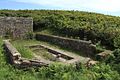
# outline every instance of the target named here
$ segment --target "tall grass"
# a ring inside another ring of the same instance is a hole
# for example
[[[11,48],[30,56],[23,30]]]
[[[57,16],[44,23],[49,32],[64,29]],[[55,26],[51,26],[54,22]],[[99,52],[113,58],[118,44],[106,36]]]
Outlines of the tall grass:
[[[13,44],[18,51],[20,52],[21,56],[25,58],[32,59],[34,57],[33,54],[33,53],[29,48],[25,47],[25,45],[24,44],[20,44],[15,42],[14,44],[13,42]]]

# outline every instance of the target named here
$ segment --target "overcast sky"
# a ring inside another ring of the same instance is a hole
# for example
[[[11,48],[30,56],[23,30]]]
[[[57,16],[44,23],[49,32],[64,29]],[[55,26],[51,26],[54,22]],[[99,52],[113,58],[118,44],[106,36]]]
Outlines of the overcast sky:
[[[85,11],[94,12],[106,14],[120,16],[120,0],[0,0],[0,9],[50,9],[55,10],[53,9],[58,10],[76,10]]]

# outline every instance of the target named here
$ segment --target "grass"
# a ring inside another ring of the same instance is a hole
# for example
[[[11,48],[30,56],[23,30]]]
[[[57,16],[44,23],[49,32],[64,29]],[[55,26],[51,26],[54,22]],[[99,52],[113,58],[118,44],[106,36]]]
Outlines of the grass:
[[[78,51],[73,50],[65,47],[54,44],[50,42],[41,41],[33,40],[15,40],[17,41],[12,41],[13,46],[14,44],[18,45],[20,42],[20,46],[21,44],[23,48],[25,45],[28,46],[36,44],[40,44],[48,46],[52,48],[61,50],[65,52],[70,52],[74,54],[76,54],[82,56],[86,56],[84,57],[88,56]]]
[[[45,59],[48,60],[52,61],[56,61],[56,58],[49,52],[47,52],[49,51],[43,48],[38,48],[40,49],[36,48],[31,48],[31,49],[35,54],[36,56],[40,56]]]
[[[36,80],[34,76],[32,75],[35,75],[31,72],[25,72],[22,70],[20,70],[16,69],[9,64],[7,62],[7,58],[4,52],[3,47],[3,42],[1,38],[0,40],[0,80]],[[29,77],[28,78],[28,76],[29,76]]]
[[[26,58],[31,59],[34,57],[32,51],[28,48],[24,47],[21,45],[16,45],[15,43],[14,47],[15,46],[17,50],[21,53],[21,56]]]
[[[77,64],[77,67],[71,65],[67,65],[59,64],[58,63],[52,64],[47,67],[43,67],[36,69],[32,68],[26,71],[26,69],[24,72],[24,69],[17,69],[12,66],[6,62],[7,59],[2,46],[3,44],[2,39],[0,39],[0,80],[120,80],[119,74],[115,71],[111,70],[110,66],[105,64],[102,64],[102,63],[98,65],[93,66],[88,69],[84,66],[79,64],[78,66]],[[21,41],[21,44],[20,41],[15,41],[16,43],[18,42],[22,45],[24,43],[29,44],[38,43],[40,42],[32,41]]]
[[[33,54],[33,53],[29,48],[25,47],[23,43],[17,41],[14,41],[13,43],[12,41],[13,47],[14,45],[16,49],[20,52],[21,56],[25,58],[32,59],[34,57]]]
[[[59,60],[55,57],[45,49],[43,48],[37,48],[39,47],[32,48],[26,47],[24,46],[29,46],[37,44],[37,45],[40,44],[45,45],[54,49],[57,49],[65,52],[69,52],[73,54],[77,54],[81,55],[81,53],[76,51],[74,51],[70,49],[66,48],[53,44],[49,42],[40,41],[32,40],[15,40],[17,41],[12,41],[12,43],[22,55],[22,57],[28,58],[31,59],[38,59],[43,58],[47,60],[53,61],[57,61]]]

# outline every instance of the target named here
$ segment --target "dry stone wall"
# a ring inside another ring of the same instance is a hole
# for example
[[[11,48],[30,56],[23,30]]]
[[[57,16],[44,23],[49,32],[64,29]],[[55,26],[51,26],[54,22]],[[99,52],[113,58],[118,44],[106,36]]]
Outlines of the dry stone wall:
[[[62,46],[68,48],[79,51],[82,53],[83,53],[89,56],[94,56],[94,55],[96,52],[96,46],[91,43],[92,42],[87,41],[72,39],[66,38],[55,36],[49,35],[41,34],[37,33],[39,34],[36,34],[36,38],[37,40],[41,40],[51,42]]]
[[[9,41],[10,40],[4,40],[4,47],[6,54],[8,57],[9,62],[15,66],[15,67],[22,68],[36,67],[40,67],[45,66],[46,67],[50,64],[53,62],[49,62],[45,60],[46,61],[39,59],[41,60],[30,59],[32,60],[24,58],[23,58],[19,52],[17,50]],[[34,46],[30,46],[28,47],[33,47],[37,46],[41,47],[40,46],[45,48],[49,50],[48,51],[54,54],[61,54],[61,58],[62,57],[66,58],[64,57],[68,56],[72,59],[70,59],[66,62],[65,63],[71,64],[75,64],[80,62],[81,63],[87,65],[87,66],[96,64],[97,62],[98,61],[93,61],[92,59],[84,57],[76,56],[72,54],[69,53],[69,55],[65,53],[58,50],[53,50],[53,49],[43,45],[32,45]],[[65,61],[62,61],[63,59],[61,61],[63,62]]]
[[[8,40],[4,40],[4,48],[9,60],[11,64],[15,65],[16,67],[23,68],[31,67],[35,67],[48,66],[48,63],[47,63],[40,61],[36,60],[32,60],[24,58],[21,57],[21,55],[17,50]]]
[[[18,39],[22,38],[26,38],[27,36],[26,35],[32,32],[33,32],[33,19],[29,17],[28,18],[20,17],[0,17],[0,36],[5,36],[3,37],[8,36],[9,36],[13,38],[20,38]]]

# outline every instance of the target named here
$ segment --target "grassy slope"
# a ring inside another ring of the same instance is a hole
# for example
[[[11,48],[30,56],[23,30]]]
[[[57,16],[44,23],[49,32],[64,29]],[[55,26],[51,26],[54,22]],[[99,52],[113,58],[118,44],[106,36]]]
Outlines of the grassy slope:
[[[101,64],[94,66],[88,69],[81,65],[76,66],[78,67],[68,66],[59,64],[49,65],[51,66],[44,68],[46,67],[44,67],[37,69],[37,72],[35,72],[35,69],[30,69],[27,71],[19,70],[13,67],[6,62],[6,58],[3,51],[2,44],[3,44],[1,39],[0,42],[0,80],[98,80],[102,79],[107,80],[120,80],[119,75],[116,71],[112,71],[109,65]]]
[[[52,32],[56,31],[55,33],[65,36],[79,37],[82,38],[86,37],[89,40],[94,40],[93,42],[97,39],[98,42],[99,40],[108,45],[117,46],[115,47],[119,46],[120,36],[120,17],[111,16],[100,14],[87,12],[75,11],[68,11],[50,10],[0,10],[0,16],[4,16],[25,17],[33,17],[34,27],[33,26],[34,30],[36,30],[41,31],[42,29],[51,28],[55,31]]]
[[[30,16],[34,18],[34,29],[40,29],[41,27],[54,28],[64,35],[71,35],[79,37],[81,33],[82,30],[85,35],[83,37],[87,36],[88,38],[93,39],[97,37],[99,41],[99,39],[103,40],[105,39],[110,44],[114,45],[114,44],[118,46],[120,40],[118,35],[120,34],[119,32],[120,24],[120,17],[106,16],[99,14],[94,14],[83,12],[79,12],[65,11],[67,12],[61,11],[41,11],[37,10],[33,11],[24,10],[16,11],[10,11],[6,10],[4,11],[0,11],[0,16],[21,16],[28,17]],[[57,64],[56,65],[52,65],[46,68],[43,67],[38,69],[36,73],[34,69],[30,69],[29,71],[25,71],[16,69],[10,65],[6,62],[6,58],[3,52],[2,43],[2,41],[0,41],[0,79],[3,80],[45,80],[120,80],[120,76],[116,71],[112,70],[110,66],[105,64],[99,63],[101,64],[92,67],[88,69],[84,67],[80,66],[75,67],[69,66],[65,66]],[[80,33],[80,34],[77,33],[81,32]],[[89,32],[90,34],[90,35],[88,34]],[[116,43],[114,42],[115,40],[116,42]]]

